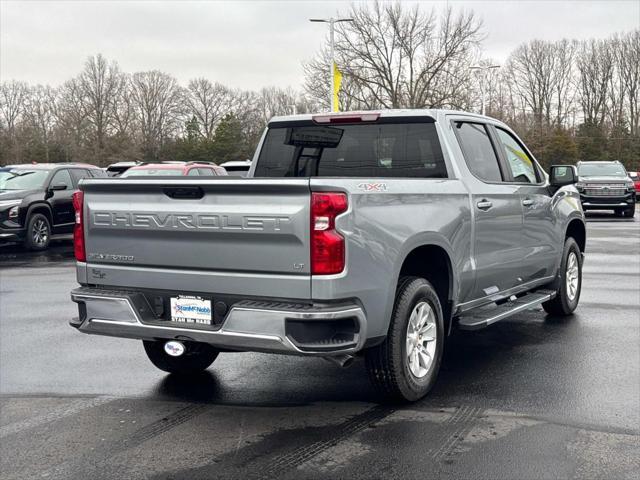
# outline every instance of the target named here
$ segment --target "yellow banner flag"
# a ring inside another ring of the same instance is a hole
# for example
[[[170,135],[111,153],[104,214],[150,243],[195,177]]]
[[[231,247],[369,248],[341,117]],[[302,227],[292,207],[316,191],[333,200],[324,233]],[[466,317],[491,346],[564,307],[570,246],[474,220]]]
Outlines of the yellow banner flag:
[[[334,61],[333,66],[333,84],[334,88],[332,94],[333,92],[333,111],[337,112],[340,111],[339,103],[338,94],[340,90],[342,79],[342,72],[338,68],[337,64]]]

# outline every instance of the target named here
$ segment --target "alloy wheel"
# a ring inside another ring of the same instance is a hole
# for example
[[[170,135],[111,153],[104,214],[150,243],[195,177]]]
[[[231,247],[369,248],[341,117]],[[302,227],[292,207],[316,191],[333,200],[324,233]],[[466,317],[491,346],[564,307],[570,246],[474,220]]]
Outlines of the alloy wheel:
[[[416,304],[410,316],[407,328],[406,341],[406,357],[408,366],[413,376],[420,379],[426,376],[430,370],[435,358],[437,333],[436,318],[434,310],[429,303],[424,301]]]
[[[566,287],[567,295],[570,301],[573,301],[576,297],[578,291],[579,281],[579,268],[577,256],[575,252],[571,251],[568,256],[567,260],[566,277]]]
[[[32,227],[32,238],[34,244],[40,246],[45,245],[48,239],[49,235],[49,230],[47,225],[45,221],[41,219],[37,219],[34,223]]]

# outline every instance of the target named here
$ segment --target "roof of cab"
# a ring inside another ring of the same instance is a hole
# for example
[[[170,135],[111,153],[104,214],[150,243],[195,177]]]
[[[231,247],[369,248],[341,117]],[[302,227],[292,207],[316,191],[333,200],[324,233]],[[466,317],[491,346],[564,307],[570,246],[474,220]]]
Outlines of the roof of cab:
[[[483,119],[490,120],[494,122],[499,122],[498,120],[487,116],[483,116],[479,114],[469,112],[453,110],[437,109],[382,109],[380,110],[335,112],[336,113],[326,112],[321,112],[310,114],[304,114],[281,116],[273,117],[269,122],[312,121],[314,116],[326,116],[330,115],[343,116],[351,116],[372,113],[376,113],[383,117],[417,117],[422,116],[431,118],[437,121],[443,119],[445,115],[457,115],[475,117],[479,119]]]

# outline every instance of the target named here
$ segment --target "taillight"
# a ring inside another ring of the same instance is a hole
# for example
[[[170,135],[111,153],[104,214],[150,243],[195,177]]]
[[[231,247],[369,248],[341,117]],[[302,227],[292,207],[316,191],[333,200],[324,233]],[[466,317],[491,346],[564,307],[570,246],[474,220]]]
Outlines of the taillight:
[[[75,213],[75,221],[73,234],[74,242],[74,251],[76,260],[82,262],[86,261],[83,214],[83,203],[84,195],[83,191],[77,191],[73,193],[72,200]]]
[[[336,274],[342,272],[345,266],[345,238],[335,230],[335,218],[340,214],[346,211],[348,207],[348,202],[346,194],[337,192],[312,192],[311,201],[311,272],[315,275],[323,275]]]

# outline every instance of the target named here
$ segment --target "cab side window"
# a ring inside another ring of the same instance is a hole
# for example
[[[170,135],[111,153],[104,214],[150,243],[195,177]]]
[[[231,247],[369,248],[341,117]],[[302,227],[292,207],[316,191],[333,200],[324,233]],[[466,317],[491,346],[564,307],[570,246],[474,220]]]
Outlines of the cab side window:
[[[520,183],[529,183],[534,184],[540,181],[533,161],[522,145],[508,132],[500,128],[495,127],[500,143],[500,148],[502,148],[514,181]]]
[[[50,183],[51,186],[59,184],[64,184],[67,186],[67,190],[73,190],[74,186],[68,169],[63,169],[55,173]]]
[[[198,169],[200,176],[214,176],[215,174],[212,169],[208,168],[198,168]]]
[[[79,181],[84,178],[91,178],[91,176],[89,170],[83,169],[71,169],[70,172],[73,179],[75,185],[78,185]]]
[[[199,174],[198,170],[197,168],[193,168],[189,170],[187,176],[198,176]]]
[[[457,136],[467,164],[471,172],[479,179],[488,182],[502,182],[503,178],[501,172],[497,155],[495,151],[486,125],[480,123],[476,123],[457,121],[455,125]]]

